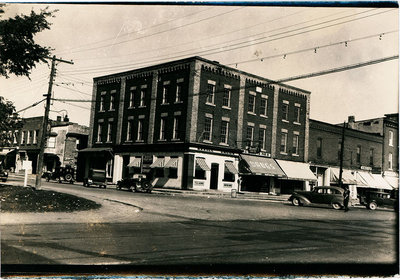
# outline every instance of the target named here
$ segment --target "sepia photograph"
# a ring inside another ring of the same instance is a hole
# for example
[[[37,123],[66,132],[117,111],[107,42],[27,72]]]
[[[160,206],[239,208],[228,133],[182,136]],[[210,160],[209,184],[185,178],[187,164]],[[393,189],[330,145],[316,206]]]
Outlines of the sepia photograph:
[[[292,278],[301,277],[393,277],[399,274],[399,130],[399,9],[396,1],[318,2],[307,1],[231,2],[48,2],[0,2],[0,208],[1,276],[7,278],[72,277],[129,277],[149,279],[252,277]]]

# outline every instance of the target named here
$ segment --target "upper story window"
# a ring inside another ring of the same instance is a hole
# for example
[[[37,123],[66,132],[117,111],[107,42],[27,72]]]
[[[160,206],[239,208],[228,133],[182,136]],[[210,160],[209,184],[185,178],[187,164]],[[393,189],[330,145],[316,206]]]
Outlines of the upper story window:
[[[16,130],[15,132],[14,130],[13,137],[13,143],[16,144],[18,143],[18,133],[19,135],[18,130]]]
[[[169,81],[165,81],[163,82],[162,95],[162,104],[168,104],[169,87],[170,83]]]
[[[174,119],[173,135],[173,139],[177,139],[181,138],[179,136],[179,128],[180,118],[179,116],[175,116]]]
[[[254,124],[250,123],[248,123],[246,134],[247,145],[249,146],[253,146],[254,136]]]
[[[280,151],[281,153],[286,154],[287,152],[287,146],[288,134],[287,130],[283,130],[282,129],[281,134]]]
[[[113,132],[112,130],[113,126],[113,121],[111,118],[108,123],[107,132],[107,142],[112,142],[112,138]]]
[[[132,87],[130,88],[129,97],[129,107],[132,108],[133,108],[135,104],[134,103],[134,99],[135,95],[136,87]]]
[[[318,138],[317,141],[317,157],[322,157],[322,138]]]
[[[26,140],[26,131],[22,131],[21,140],[21,145],[24,145]]]
[[[221,104],[225,107],[230,108],[231,104],[231,86],[229,85],[224,85],[224,91],[223,100],[223,104]]]
[[[115,100],[116,90],[112,90],[110,93],[110,99],[109,110],[115,110]]]
[[[143,119],[139,119],[138,122],[138,126],[137,141],[143,141],[144,137],[143,139]]]
[[[255,97],[256,97],[254,92],[249,92],[248,101],[248,112],[251,113],[255,113]]]
[[[28,131],[27,140],[27,144],[31,144],[31,140],[33,136],[33,131]]]
[[[300,104],[296,103],[294,108],[295,112],[294,111],[295,115],[295,121],[293,122],[297,123],[300,123],[300,115],[301,109]]]
[[[98,125],[97,138],[97,142],[102,142],[103,125],[103,123],[99,121]]]
[[[160,124],[160,135],[159,139],[162,140],[166,140],[165,132],[166,124],[166,117],[161,117]]]
[[[373,166],[374,162],[374,149],[372,148],[370,148],[370,165]]]
[[[99,111],[101,111],[101,112],[105,111],[105,96],[106,92],[104,91],[101,92],[100,101],[100,106]]]
[[[288,119],[289,111],[289,102],[285,100],[284,99],[282,106],[282,120],[286,121],[290,120]]]
[[[389,146],[393,146],[393,131],[390,130],[389,133]]]
[[[265,150],[266,142],[266,128],[260,126],[259,131],[259,146],[261,150]]]
[[[392,153],[389,153],[388,156],[388,169],[391,170],[393,169],[393,157]]]
[[[142,88],[140,92],[140,101],[139,105],[140,107],[144,107],[146,106],[145,103],[146,92],[146,88]]]
[[[207,89],[207,94],[206,103],[210,104],[214,104],[215,90],[216,82],[214,81],[208,80]]]
[[[128,119],[127,126],[127,135],[126,140],[128,141],[132,141],[133,139],[133,119]]]
[[[177,81],[176,88],[175,103],[178,103],[182,101],[182,96],[183,84],[183,80],[184,82],[183,77],[182,79],[178,79]]]
[[[292,153],[294,155],[299,155],[299,134],[295,132],[293,136],[293,140]]]
[[[56,142],[56,138],[55,136],[51,136],[48,138],[47,147],[50,148],[55,148]]]
[[[357,146],[357,151],[356,160],[357,164],[360,164],[361,162],[361,146]]]
[[[341,141],[339,140],[338,144],[337,148],[338,146],[337,150],[338,152],[337,153],[337,157],[339,161],[342,155],[341,152]]]
[[[212,133],[213,119],[212,115],[208,114],[206,114],[204,125],[203,139],[206,141],[212,141]]]
[[[79,150],[80,146],[80,139],[76,139],[75,142],[75,149],[78,150]]]
[[[227,144],[228,142],[229,126],[229,121],[225,120],[222,120],[221,123],[221,128],[220,143]]]
[[[260,115],[263,116],[267,116],[267,109],[268,101],[267,96],[262,95],[264,96],[261,97],[260,104]]]
[[[36,144],[37,144],[37,140],[39,132],[39,130],[35,130],[34,132],[33,130],[33,142],[31,143]]]

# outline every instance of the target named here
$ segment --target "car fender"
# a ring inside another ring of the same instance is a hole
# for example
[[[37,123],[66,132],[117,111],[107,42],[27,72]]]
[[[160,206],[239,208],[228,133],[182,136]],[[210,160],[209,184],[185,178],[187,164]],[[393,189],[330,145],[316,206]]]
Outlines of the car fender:
[[[298,194],[294,194],[288,199],[291,201],[295,198],[299,199],[302,204],[310,204],[311,202],[304,196]]]

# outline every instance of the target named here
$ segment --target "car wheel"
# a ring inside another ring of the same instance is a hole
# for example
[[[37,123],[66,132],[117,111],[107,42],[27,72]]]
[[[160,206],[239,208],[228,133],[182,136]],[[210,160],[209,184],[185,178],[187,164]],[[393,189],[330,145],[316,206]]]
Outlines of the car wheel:
[[[293,198],[292,201],[292,205],[297,206],[301,206],[300,200],[297,198]]]
[[[376,210],[377,209],[377,205],[376,202],[372,202],[368,203],[368,209],[372,210]]]
[[[339,210],[343,207],[338,203],[332,203],[331,205],[333,209],[338,210]]]
[[[72,174],[66,174],[64,178],[65,180],[70,182],[70,180],[71,182],[73,178]]]

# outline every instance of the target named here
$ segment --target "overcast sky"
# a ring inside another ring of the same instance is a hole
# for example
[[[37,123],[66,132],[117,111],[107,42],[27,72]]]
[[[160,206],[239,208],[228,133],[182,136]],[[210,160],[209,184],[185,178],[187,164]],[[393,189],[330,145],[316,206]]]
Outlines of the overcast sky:
[[[84,101],[91,98],[93,77],[114,73],[197,55],[254,74],[271,79],[282,79],[398,55],[398,10],[391,8],[342,8],[288,7],[213,6],[99,5],[55,5],[7,4],[5,18],[49,6],[51,10],[59,10],[51,20],[51,30],[45,31],[36,36],[36,41],[43,45],[53,47],[55,56],[74,61],[74,65],[59,63],[53,93],[56,98],[84,100],[78,103],[53,101],[52,108],[55,112],[50,113],[51,118],[68,113],[71,121],[88,125],[90,103]],[[289,82],[286,83],[312,92],[310,118],[333,123],[342,123],[351,114],[358,120],[380,117],[387,113],[398,112],[398,59],[388,61],[352,70]],[[42,99],[47,92],[50,69],[45,63],[32,71],[31,80],[24,77],[0,78],[0,95],[14,102],[18,111]],[[44,109],[43,103],[21,113],[22,118],[43,115]]]

